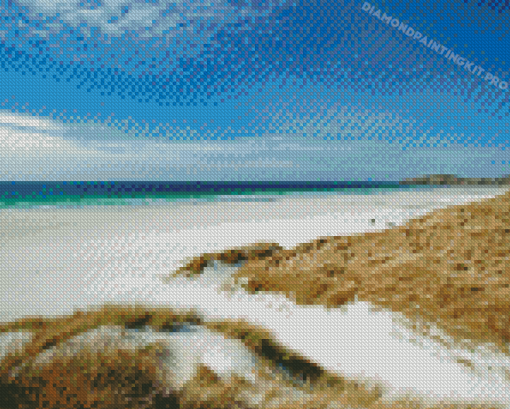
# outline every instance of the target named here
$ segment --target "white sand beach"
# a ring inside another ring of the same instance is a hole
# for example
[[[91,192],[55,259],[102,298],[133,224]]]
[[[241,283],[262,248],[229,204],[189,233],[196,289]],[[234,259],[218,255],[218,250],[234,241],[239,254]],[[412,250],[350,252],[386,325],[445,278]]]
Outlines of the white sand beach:
[[[287,197],[268,203],[229,203],[185,204],[131,208],[9,210],[0,212],[1,237],[0,258],[0,322],[7,322],[30,316],[56,317],[107,303],[138,304],[197,310],[206,321],[225,319],[242,319],[269,329],[279,342],[330,372],[384,387],[384,399],[391,400],[410,394],[430,404],[447,402],[489,403],[510,409],[510,357],[489,349],[475,349],[460,346],[438,331],[440,341],[420,335],[409,327],[402,315],[389,310],[377,309],[365,302],[356,302],[331,310],[318,306],[299,306],[283,296],[269,293],[251,294],[232,283],[231,276],[238,267],[216,262],[195,279],[179,277],[164,285],[162,278],[183,265],[186,259],[198,255],[257,242],[276,242],[287,248],[324,236],[348,235],[381,230],[427,213],[435,209],[482,200],[507,192],[509,188],[441,188],[426,192],[401,192],[381,195],[337,196],[307,198]],[[240,351],[243,359],[225,364],[228,354],[217,354],[214,367],[220,368],[223,362],[225,371],[250,371],[249,353]],[[181,364],[181,376],[191,378],[199,362],[213,359],[204,352]],[[13,335],[3,335],[5,344]]]
[[[0,322],[10,321],[28,315],[58,315],[70,313],[76,308],[103,302],[112,294],[91,289],[107,285],[113,280],[128,281],[132,278],[166,275],[180,267],[185,259],[202,254],[261,241],[278,243],[287,248],[323,236],[344,235],[381,230],[389,227],[388,223],[399,224],[437,208],[484,199],[506,191],[505,188],[467,188],[435,189],[429,192],[402,192],[380,195],[353,195],[322,197],[286,197],[270,203],[201,203],[197,205],[180,203],[158,206],[131,207],[119,206],[73,209],[4,210],[0,212],[0,265]]]

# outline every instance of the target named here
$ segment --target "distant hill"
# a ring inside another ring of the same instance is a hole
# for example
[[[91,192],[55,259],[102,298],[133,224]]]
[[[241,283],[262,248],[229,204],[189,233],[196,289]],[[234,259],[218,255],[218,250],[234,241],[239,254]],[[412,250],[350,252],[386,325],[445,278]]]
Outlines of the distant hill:
[[[398,183],[402,185],[445,185],[510,185],[510,174],[499,178],[466,178],[460,177],[450,174],[433,174],[431,175],[426,175],[415,178],[406,178]]]

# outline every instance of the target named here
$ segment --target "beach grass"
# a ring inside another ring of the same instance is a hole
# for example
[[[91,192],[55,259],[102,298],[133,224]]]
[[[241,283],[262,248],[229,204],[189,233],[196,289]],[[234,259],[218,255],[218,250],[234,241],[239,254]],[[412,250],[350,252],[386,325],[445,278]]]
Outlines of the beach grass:
[[[413,395],[389,402],[381,401],[382,392],[379,388],[338,376],[279,344],[271,332],[245,321],[204,321],[194,310],[183,311],[145,306],[107,305],[95,310],[77,311],[72,315],[56,318],[28,317],[0,325],[0,333],[26,332],[34,335],[29,342],[5,355],[0,363],[0,408],[191,408],[406,408],[496,408],[495,406],[444,403],[427,406]],[[379,232],[346,236],[322,237],[287,250],[272,242],[264,251],[247,252],[245,248],[200,256],[178,271],[177,275],[200,274],[210,260],[220,260],[229,263],[244,262],[234,275],[248,292],[279,292],[301,305],[321,305],[329,309],[340,307],[356,299],[401,313],[409,319],[409,325],[432,337],[431,327],[435,325],[466,347],[490,344],[507,355],[510,335],[510,192],[492,199],[437,210],[403,225]],[[79,335],[101,327],[133,328],[144,326],[163,332],[183,324],[200,326],[231,339],[238,340],[258,358],[257,377],[255,384],[239,377],[221,378],[203,364],[198,365],[196,375],[181,388],[176,387],[160,363],[165,346],[156,342],[145,348],[129,349],[115,344],[101,345],[88,344],[77,352],[69,348],[69,343]],[[37,360],[48,351],[52,351],[46,361]]]
[[[293,249],[277,252],[271,258],[248,261],[234,275],[248,291],[270,291],[283,293],[300,305],[323,305],[329,308],[341,306],[355,298],[402,313],[426,328],[427,323],[434,323],[459,342],[468,340],[479,343],[493,343],[507,354],[510,332],[510,192],[490,199],[433,211],[420,218],[411,220],[404,225],[382,231],[348,236],[319,238],[311,243],[304,243]]]
[[[409,395],[390,403],[381,401],[382,389],[331,374],[275,342],[270,332],[246,322],[223,321],[202,323],[193,313],[181,313],[169,310],[126,306],[106,306],[96,311],[80,312],[72,316],[59,319],[32,318],[1,326],[3,332],[26,331],[34,333],[32,341],[16,352],[7,355],[0,365],[0,408],[135,408],[140,409],[173,408],[276,408],[292,409],[319,408],[388,408],[417,409],[425,407],[419,400]],[[165,346],[157,342],[143,348],[133,349],[125,348],[119,343],[87,343],[79,352],[66,346],[66,341],[101,326],[126,328],[143,325],[148,325],[159,331],[167,330],[173,326],[192,322],[223,334],[228,338],[239,339],[260,358],[256,384],[239,377],[221,378],[204,365],[199,365],[195,376],[181,388],[175,388],[169,380],[171,376],[161,367],[161,360],[165,353]],[[490,405],[446,404],[426,407],[456,409],[480,408],[489,409],[495,407]],[[280,361],[291,369],[291,378],[278,369]],[[46,359],[38,360],[37,356],[49,350],[53,351]],[[304,383],[295,383],[295,378],[305,379]]]
[[[23,408],[89,407],[99,408],[122,407],[174,407],[212,407],[216,408],[239,407],[258,407],[251,402],[258,395],[258,401],[272,402],[279,408],[283,401],[288,403],[287,407],[303,407],[305,401],[310,403],[326,395],[352,403],[370,403],[379,398],[380,392],[325,372],[321,368],[275,342],[268,331],[243,321],[222,321],[202,323],[193,312],[178,312],[162,309],[110,305],[95,311],[79,312],[72,316],[59,319],[29,318],[1,326],[1,332],[25,331],[33,334],[32,340],[21,348],[6,355],[0,365],[0,394],[4,407],[15,404]],[[149,325],[156,331],[165,331],[183,323],[201,325],[228,338],[238,339],[259,358],[258,383],[254,385],[239,377],[234,376],[224,381],[203,365],[198,366],[196,375],[181,389],[175,388],[169,380],[171,376],[163,370],[160,363],[164,346],[156,342],[144,348],[132,349],[124,348],[118,343],[87,344],[77,352],[67,345],[67,341],[101,326],[127,328]],[[290,369],[291,377],[277,369],[281,362]],[[53,351],[46,360],[38,359],[44,351]],[[304,379],[302,383],[295,383],[294,378]],[[300,391],[299,399],[290,397]]]

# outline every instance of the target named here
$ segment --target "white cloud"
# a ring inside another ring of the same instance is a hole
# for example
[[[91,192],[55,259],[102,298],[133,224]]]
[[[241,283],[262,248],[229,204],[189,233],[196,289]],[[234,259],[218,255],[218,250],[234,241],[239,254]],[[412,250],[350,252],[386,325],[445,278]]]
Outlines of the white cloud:
[[[310,180],[316,178],[363,180],[369,177],[375,180],[394,180],[429,173],[449,173],[468,176],[499,176],[510,172],[499,172],[501,162],[509,159],[506,152],[497,148],[474,148],[452,143],[446,147],[409,147],[404,152],[399,141],[388,142],[375,137],[371,140],[365,135],[390,135],[395,122],[380,123],[382,116],[364,114],[360,126],[364,131],[362,140],[343,140],[341,128],[355,127],[353,118],[338,114],[325,123],[310,125],[293,121],[281,126],[289,133],[267,133],[261,136],[241,137],[235,138],[235,131],[229,140],[212,140],[213,133],[200,134],[192,129],[173,128],[163,137],[155,138],[135,137],[134,131],[125,132],[113,125],[97,124],[65,124],[60,121],[0,111],[0,180],[170,180],[205,179],[219,180],[268,179]],[[330,133],[334,138],[327,140],[313,134],[318,128],[322,134]]]
[[[26,115],[0,112],[0,180],[130,180],[159,178],[166,179],[182,179],[191,175],[208,174],[225,171],[231,173],[239,169],[280,168],[293,168],[293,162],[289,159],[283,160],[277,157],[257,156],[259,148],[252,141],[171,141],[157,142],[140,137],[134,138],[131,132],[127,134],[113,126],[109,127],[102,124],[65,124],[59,121],[33,117]],[[246,155],[249,160],[241,159]],[[183,131],[178,129],[177,134]]]
[[[137,0],[102,0],[99,5],[92,3],[84,7],[80,7],[81,0],[50,1],[44,0],[18,0],[19,4],[28,8],[31,14],[37,18],[40,12],[47,18],[58,17],[55,21],[46,25],[46,28],[63,29],[65,23],[73,27],[79,27],[83,23],[87,23],[88,29],[82,30],[85,34],[90,27],[97,27],[101,32],[112,36],[121,37],[125,31],[136,31],[140,37],[168,36],[172,37],[186,30],[190,34],[194,33],[192,28],[209,19],[214,19],[217,25],[247,13],[254,14],[256,10],[240,10],[234,13],[235,9],[224,0],[207,1],[187,0],[160,0],[153,3]],[[33,31],[46,38],[49,32],[45,30]],[[23,21],[18,23],[24,25]]]
[[[84,151],[71,141],[67,141],[62,137],[65,128],[62,123],[45,119],[23,115],[2,114],[0,117],[0,157],[25,155],[40,156],[55,155],[55,156],[83,153],[91,151]]]
[[[18,114],[15,115],[7,113],[2,113],[0,116],[0,127],[12,126],[13,127],[19,127],[32,128],[38,130],[48,130],[57,131],[63,129],[63,125],[55,121],[50,120],[39,117],[35,117],[26,115]]]

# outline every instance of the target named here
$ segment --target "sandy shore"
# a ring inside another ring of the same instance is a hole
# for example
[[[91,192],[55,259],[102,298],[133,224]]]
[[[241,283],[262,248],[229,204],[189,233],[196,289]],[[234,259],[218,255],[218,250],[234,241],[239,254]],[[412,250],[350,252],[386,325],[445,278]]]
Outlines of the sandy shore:
[[[357,195],[322,197],[285,197],[273,203],[213,203],[193,205],[185,204],[137,207],[107,207],[76,209],[56,209],[10,210],[0,212],[0,258],[2,265],[0,272],[0,322],[38,314],[53,316],[72,313],[78,307],[101,304],[109,299],[115,291],[109,282],[155,276],[165,276],[183,265],[186,260],[206,252],[212,252],[257,242],[275,242],[286,248],[324,236],[347,235],[363,232],[375,232],[388,228],[389,224],[400,225],[410,218],[426,213],[432,209],[484,198],[507,190],[494,188],[462,189],[437,189],[438,193],[430,192],[402,192],[375,196]]]
[[[510,331],[510,285],[508,249],[510,194],[507,189],[491,189],[498,197],[480,202],[490,191],[461,188],[463,192],[404,192],[376,197],[379,213],[373,213],[374,200],[367,196],[366,212],[358,198],[310,199],[308,212],[303,199],[261,204],[225,203],[197,207],[94,210],[70,209],[2,213],[0,219],[6,240],[0,247],[2,263],[2,320],[12,322],[0,326],[4,336],[0,351],[6,355],[0,366],[0,408],[21,402],[23,408],[63,407],[130,408],[192,407],[289,408],[371,408],[466,407],[510,408],[510,356],[508,346]],[[190,258],[208,252],[218,252],[214,258],[243,264],[207,264],[193,277],[178,276],[163,284],[161,271],[173,272]],[[267,241],[282,244],[269,254],[245,253],[238,260],[221,250]],[[287,222],[262,219],[273,216],[278,207]],[[217,344],[213,354],[199,345]],[[67,368],[74,368],[75,377],[68,377]],[[224,351],[237,351],[233,360]],[[71,315],[84,307],[89,311]],[[100,307],[111,302],[120,306]]]
[[[492,342],[505,349],[510,339],[510,275],[510,249],[508,242],[510,231],[510,192],[484,201],[437,210],[399,226],[381,232],[361,234],[349,237],[342,236],[322,238],[296,250],[289,250],[267,260],[255,260],[245,265],[236,273],[236,277],[244,279],[246,288],[251,290],[280,292],[302,304],[319,304],[329,307],[340,306],[356,297],[406,314],[410,318],[422,318],[440,324],[445,331],[455,338]]]
[[[272,202],[197,202],[193,204],[180,202],[150,206],[86,206],[79,208],[7,209],[0,211],[0,243],[7,243],[11,240],[36,236],[51,237],[80,235],[85,237],[99,235],[115,231],[122,233],[133,231],[134,227],[143,232],[155,231],[159,232],[203,228],[228,223],[259,222],[282,220],[292,221],[303,220],[335,214],[339,220],[346,221],[342,226],[335,226],[339,231],[356,230],[360,232],[387,228],[380,222],[391,221],[397,223],[433,209],[473,200],[480,200],[502,194],[510,189],[506,187],[489,187],[463,187],[439,188],[426,191],[391,192],[377,195],[335,195],[283,196]],[[376,220],[376,225],[366,225],[366,221],[374,213],[380,213],[387,216]]]

